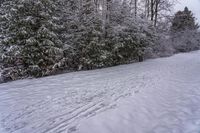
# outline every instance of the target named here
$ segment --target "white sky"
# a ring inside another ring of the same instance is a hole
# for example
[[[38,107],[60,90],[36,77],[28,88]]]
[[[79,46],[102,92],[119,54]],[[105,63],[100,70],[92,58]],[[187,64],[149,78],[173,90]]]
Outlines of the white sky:
[[[175,11],[182,10],[183,10],[186,5],[189,9],[190,10],[192,11],[197,19],[199,24],[200,24],[200,0],[177,0],[179,1],[177,5],[176,3],[175,10]]]

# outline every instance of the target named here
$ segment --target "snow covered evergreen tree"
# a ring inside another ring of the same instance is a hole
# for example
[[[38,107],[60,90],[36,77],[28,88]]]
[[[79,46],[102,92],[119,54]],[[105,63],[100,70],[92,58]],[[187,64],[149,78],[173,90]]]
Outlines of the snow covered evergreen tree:
[[[172,32],[178,32],[186,30],[197,30],[198,28],[198,24],[196,24],[195,19],[195,17],[194,17],[192,12],[186,7],[185,7],[184,11],[179,11],[175,14],[174,19],[173,19],[171,28]]]
[[[197,29],[199,28],[198,24],[195,21],[195,17],[194,17],[192,12],[186,7],[185,7],[184,11],[179,11],[176,13],[172,22],[171,31],[171,44],[172,42],[174,49],[175,47],[176,52],[186,52],[199,49],[200,46],[199,41],[199,34]]]
[[[98,13],[95,9],[95,4],[93,0],[83,0],[82,3],[79,14],[79,20],[80,24],[77,30],[74,35],[75,35],[73,47],[74,51],[73,52],[74,56],[73,56],[77,69],[90,69],[100,67],[101,65],[100,56],[101,58],[101,48],[102,26],[102,22]]]
[[[72,0],[62,0],[63,4],[61,8],[62,8],[62,17],[61,21],[63,25],[63,29],[61,31],[61,37],[64,43],[64,59],[62,64],[64,64],[65,68],[69,69],[73,69],[77,68],[78,64],[78,62],[79,61],[75,60],[75,56],[77,53],[76,46],[75,48],[75,43],[79,43],[81,37],[80,28],[81,23],[79,19],[80,17],[80,6],[81,4],[79,0],[76,1]]]
[[[0,23],[2,28],[3,28],[2,32],[4,35],[4,39],[2,43],[4,50],[2,57],[5,71],[4,76],[8,77],[12,80],[24,76],[36,76],[36,77],[48,75],[52,71],[54,66],[63,56],[63,50],[62,52],[63,45],[58,36],[55,32],[58,27],[56,24],[57,18],[54,13],[56,7],[55,2],[57,1],[45,0],[25,0],[21,1],[13,0],[9,2],[4,2],[2,7],[5,14],[1,17],[1,21]]]
[[[143,58],[148,57],[153,50],[156,38],[156,33],[151,23],[144,19],[140,18],[139,9],[137,13],[133,11],[133,1],[125,0],[121,1],[115,0],[52,0],[8,0],[3,2],[1,9],[1,15],[0,19],[2,48],[3,52],[2,58],[4,70],[3,75],[5,77],[12,80],[24,77],[33,76],[38,77],[48,75],[53,73],[57,70],[85,70],[116,65],[136,61],[143,61]]]

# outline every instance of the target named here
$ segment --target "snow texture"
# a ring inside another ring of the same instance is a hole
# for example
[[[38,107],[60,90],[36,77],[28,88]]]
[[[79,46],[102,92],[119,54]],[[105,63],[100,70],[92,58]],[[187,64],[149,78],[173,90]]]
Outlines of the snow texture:
[[[89,71],[77,72],[55,76],[38,79],[30,79],[12,82],[0,85],[0,132],[3,133],[200,133],[200,70],[200,51],[184,54],[179,54],[172,57],[149,60],[145,62],[97,70]]]

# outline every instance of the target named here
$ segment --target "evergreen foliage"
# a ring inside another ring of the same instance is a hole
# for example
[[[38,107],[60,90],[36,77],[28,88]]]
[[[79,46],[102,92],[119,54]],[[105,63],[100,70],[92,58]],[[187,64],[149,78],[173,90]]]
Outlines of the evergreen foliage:
[[[197,30],[198,26],[195,22],[193,15],[187,8],[182,12],[177,12],[174,18],[171,29],[172,33],[168,39],[163,33],[158,35],[158,29],[148,19],[142,18],[133,9],[133,5],[131,5],[129,0],[118,1],[114,0],[107,0],[103,1],[95,0],[41,0],[5,0],[1,2],[0,11],[1,15],[0,20],[0,63],[2,70],[1,75],[4,81],[14,80],[29,77],[40,77],[54,74],[66,71],[87,70],[117,65],[132,62],[143,61],[144,59],[159,56],[164,56],[176,52],[193,50],[198,49],[199,40],[193,38],[198,38]],[[181,46],[177,41],[182,35],[190,37],[190,39],[182,38]]]
[[[176,13],[172,22],[171,31],[171,43],[173,46],[175,50],[175,52],[186,52],[194,50],[199,49],[200,45],[198,30],[199,26],[198,25],[195,21],[195,17],[194,17],[192,12],[186,7],[185,7],[184,11],[179,11]]]
[[[196,17],[194,17],[192,12],[186,7],[185,7],[184,11],[179,11],[175,14],[174,19],[173,19],[171,28],[172,32],[179,32],[187,30],[197,30],[199,26],[198,25],[197,23],[196,25],[195,18]]]
[[[3,32],[5,36],[2,42],[4,50],[2,58],[4,67],[8,71],[5,73],[8,77],[12,72],[14,68],[17,71],[14,77],[10,77],[11,79],[15,79],[22,76],[33,76],[38,77],[48,75],[49,72],[52,71],[54,65],[62,59],[63,53],[62,49],[63,45],[54,31],[58,27],[55,22],[56,21],[54,15],[55,6],[53,2],[49,0],[24,0],[22,1],[14,0],[9,2],[5,2],[3,6],[7,8],[3,8],[5,12],[4,16],[1,17],[1,23],[4,24],[2,28]],[[22,75],[21,70],[18,74],[18,68],[23,69],[23,73]],[[23,74],[25,73],[28,75]]]

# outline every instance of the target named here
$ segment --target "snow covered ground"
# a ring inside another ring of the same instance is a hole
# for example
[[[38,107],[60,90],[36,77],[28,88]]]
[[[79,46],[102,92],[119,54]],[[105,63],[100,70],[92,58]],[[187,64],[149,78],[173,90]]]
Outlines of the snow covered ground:
[[[17,81],[0,85],[0,133],[200,133],[200,51],[190,53],[180,54],[167,58],[163,58],[145,61],[145,62],[97,70],[72,73],[38,79]]]

